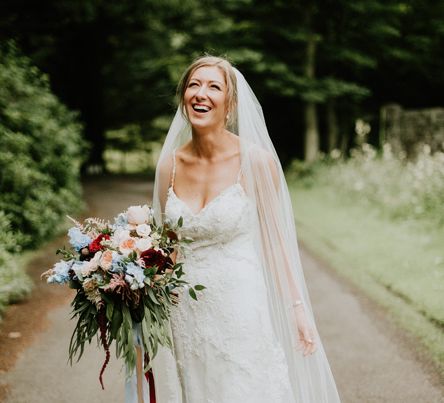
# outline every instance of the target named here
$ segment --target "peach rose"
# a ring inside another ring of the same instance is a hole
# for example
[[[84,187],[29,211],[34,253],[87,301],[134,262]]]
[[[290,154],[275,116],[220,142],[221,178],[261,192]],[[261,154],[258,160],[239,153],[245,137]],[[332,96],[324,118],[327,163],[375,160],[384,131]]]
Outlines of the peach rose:
[[[136,247],[136,243],[134,239],[135,238],[127,238],[120,243],[119,248],[122,252],[128,254],[133,251]]]
[[[110,269],[112,264],[113,254],[114,253],[110,250],[106,250],[102,255],[100,261],[100,265],[102,269],[106,271]]]

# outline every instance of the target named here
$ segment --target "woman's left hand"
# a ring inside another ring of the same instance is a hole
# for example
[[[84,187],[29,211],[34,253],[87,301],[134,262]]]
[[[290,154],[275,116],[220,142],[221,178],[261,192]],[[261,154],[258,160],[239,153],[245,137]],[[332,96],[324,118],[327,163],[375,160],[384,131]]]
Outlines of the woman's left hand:
[[[307,320],[303,305],[299,305],[294,308],[295,312],[297,329],[300,342],[303,348],[303,355],[306,356],[315,352],[317,348],[315,341],[315,332],[310,326]]]

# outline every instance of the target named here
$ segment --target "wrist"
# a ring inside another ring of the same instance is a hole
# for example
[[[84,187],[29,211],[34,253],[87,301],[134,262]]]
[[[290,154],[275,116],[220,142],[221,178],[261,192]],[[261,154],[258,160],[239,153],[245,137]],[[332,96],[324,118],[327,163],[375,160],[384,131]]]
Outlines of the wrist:
[[[294,309],[296,308],[303,307],[303,301],[299,299],[294,301],[290,304],[289,308],[294,308]]]

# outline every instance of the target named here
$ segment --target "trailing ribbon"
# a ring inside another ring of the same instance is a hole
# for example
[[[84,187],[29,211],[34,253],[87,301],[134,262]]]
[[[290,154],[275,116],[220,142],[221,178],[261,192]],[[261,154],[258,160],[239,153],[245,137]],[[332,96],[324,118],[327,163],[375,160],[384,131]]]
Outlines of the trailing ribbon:
[[[145,376],[148,382],[149,386],[150,403],[156,403],[156,398],[155,389],[154,378],[152,368],[150,368],[145,374]],[[149,363],[149,358],[148,354],[145,353],[145,358]]]
[[[134,344],[136,347],[137,354],[136,365],[136,369],[131,376],[128,376],[130,368],[126,367],[125,399],[125,403],[155,403],[156,401],[155,396],[153,372],[150,370],[143,376],[144,359],[146,355],[144,352],[142,341],[141,327],[140,323],[133,323]]]

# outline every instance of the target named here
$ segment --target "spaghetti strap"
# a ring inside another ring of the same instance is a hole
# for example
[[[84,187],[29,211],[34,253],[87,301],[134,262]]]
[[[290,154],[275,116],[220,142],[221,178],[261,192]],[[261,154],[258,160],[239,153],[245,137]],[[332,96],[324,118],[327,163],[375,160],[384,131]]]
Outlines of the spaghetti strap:
[[[236,183],[239,183],[241,178],[242,170],[242,163],[238,173]]]
[[[236,184],[237,183],[241,182],[240,181],[240,179],[242,175],[242,159],[241,161],[239,171],[237,174]]]
[[[173,167],[171,181],[170,186],[174,191],[174,182],[176,170],[176,157],[175,152],[176,154],[176,147],[173,151]]]

